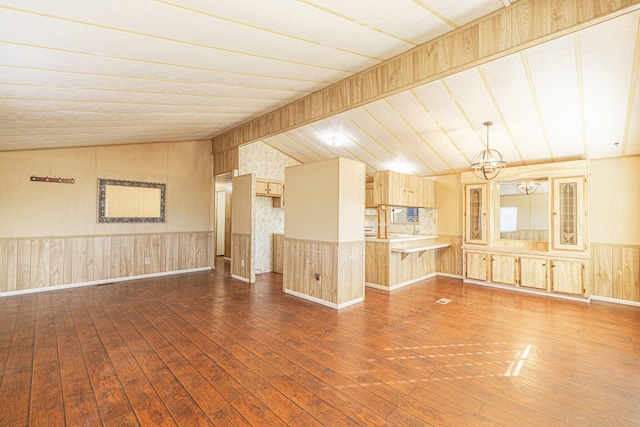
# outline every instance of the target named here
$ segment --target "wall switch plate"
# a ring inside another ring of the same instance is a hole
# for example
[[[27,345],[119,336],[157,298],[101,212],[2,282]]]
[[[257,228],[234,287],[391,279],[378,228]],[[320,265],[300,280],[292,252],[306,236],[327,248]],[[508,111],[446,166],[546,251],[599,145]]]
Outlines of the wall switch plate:
[[[241,260],[241,267],[244,267],[245,263],[244,260]]]
[[[150,264],[150,258],[144,258],[144,264],[146,265]]]

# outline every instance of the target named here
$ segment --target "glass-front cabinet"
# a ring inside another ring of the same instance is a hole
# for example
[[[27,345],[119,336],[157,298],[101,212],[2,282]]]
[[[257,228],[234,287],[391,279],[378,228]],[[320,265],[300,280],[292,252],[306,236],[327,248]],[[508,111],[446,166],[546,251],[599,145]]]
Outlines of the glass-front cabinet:
[[[590,252],[588,230],[588,180],[590,165],[587,160],[581,160],[554,164],[523,166],[505,169],[497,179],[488,182],[480,180],[472,172],[462,173],[464,219],[462,252],[463,256],[463,276],[465,281],[531,292],[537,291],[557,296],[587,298],[590,292],[587,274],[590,264]]]
[[[584,238],[584,226],[586,213],[583,206],[584,182],[584,177],[553,179],[553,248],[564,250],[582,251],[586,249]]]
[[[488,222],[487,217],[488,195],[488,184],[465,185],[465,243],[486,245],[488,241]]]

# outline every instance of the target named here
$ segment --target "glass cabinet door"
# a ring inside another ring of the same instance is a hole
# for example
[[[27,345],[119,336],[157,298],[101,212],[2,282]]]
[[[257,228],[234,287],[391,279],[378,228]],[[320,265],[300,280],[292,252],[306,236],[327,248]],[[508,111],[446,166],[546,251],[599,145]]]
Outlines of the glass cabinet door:
[[[488,234],[487,225],[487,190],[488,188],[486,184],[479,184],[475,185],[466,185],[465,190],[465,243],[487,244],[487,238]]]
[[[586,250],[584,242],[584,229],[586,213],[583,206],[584,186],[584,178],[580,177],[574,178],[553,179],[553,223],[554,227],[553,234],[553,243],[554,249],[577,250],[581,251]]]

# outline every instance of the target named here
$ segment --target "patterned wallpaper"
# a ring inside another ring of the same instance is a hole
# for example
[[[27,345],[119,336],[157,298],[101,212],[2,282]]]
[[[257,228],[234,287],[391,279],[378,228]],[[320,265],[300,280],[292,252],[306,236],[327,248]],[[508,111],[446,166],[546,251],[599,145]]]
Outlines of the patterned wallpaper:
[[[284,232],[284,208],[272,208],[272,199],[268,197],[256,197],[253,211],[254,235],[253,233],[254,265],[257,274],[272,271],[272,234]],[[259,141],[248,145],[241,146],[239,150],[239,175],[254,173],[257,178],[262,178],[285,181],[285,167],[296,165],[301,163]]]

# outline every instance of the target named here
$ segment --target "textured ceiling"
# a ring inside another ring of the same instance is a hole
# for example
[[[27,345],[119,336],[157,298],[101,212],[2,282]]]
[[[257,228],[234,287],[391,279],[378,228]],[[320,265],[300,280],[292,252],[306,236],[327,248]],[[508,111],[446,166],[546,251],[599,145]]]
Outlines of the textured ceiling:
[[[269,1],[141,0],[80,1],[0,0],[0,150],[9,150],[208,139],[374,65],[511,3],[507,0],[349,0],[273,0]],[[342,156],[366,162],[369,176],[376,170],[393,169],[424,176],[466,171],[471,159],[486,144],[485,120],[495,122],[489,131],[490,146],[502,152],[510,166],[566,160],[640,154],[640,90],[637,84],[640,65],[639,10],[575,33],[305,126],[263,140],[268,144],[304,163]],[[331,147],[326,143],[333,135],[343,140],[343,147]]]
[[[500,151],[510,166],[570,160],[640,154],[640,91],[638,85],[640,54],[638,30],[640,12],[636,11],[578,32],[367,105],[264,140],[268,144],[306,163],[338,155],[364,161],[368,166],[368,175],[377,170],[391,169],[424,176],[438,175],[469,170],[469,164],[474,155],[483,149],[487,139],[486,120],[495,123],[489,129],[489,146]],[[343,147],[333,147],[326,143],[335,135],[343,140]]]
[[[231,0],[122,0],[86,1],[0,0],[0,150],[136,143],[207,139],[363,70],[508,4],[509,0],[469,0],[452,2],[444,0],[273,0],[267,1]]]

